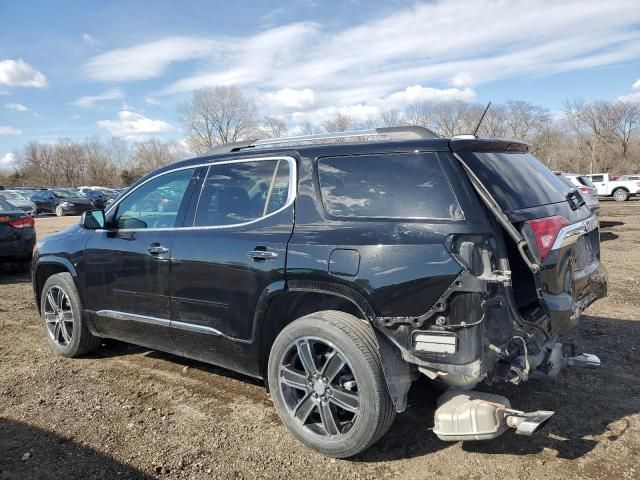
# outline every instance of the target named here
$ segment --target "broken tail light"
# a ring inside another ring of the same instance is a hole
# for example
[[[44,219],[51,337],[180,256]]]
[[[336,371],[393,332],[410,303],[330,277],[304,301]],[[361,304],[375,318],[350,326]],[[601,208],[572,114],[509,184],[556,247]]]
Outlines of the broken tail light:
[[[26,228],[33,227],[35,226],[35,222],[34,218],[30,216],[25,216],[27,217],[20,218],[17,220],[10,222],[9,223],[10,226],[14,228]]]
[[[569,223],[567,219],[561,216],[552,216],[526,221],[525,224],[530,229],[536,244],[540,261],[542,261],[547,257],[553,246],[561,229]]]

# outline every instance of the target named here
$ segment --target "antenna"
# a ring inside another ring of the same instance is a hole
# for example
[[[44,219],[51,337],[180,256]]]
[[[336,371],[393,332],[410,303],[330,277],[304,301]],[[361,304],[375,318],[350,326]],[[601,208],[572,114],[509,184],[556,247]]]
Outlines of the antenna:
[[[489,102],[484,110],[484,111],[473,133],[473,134],[475,137],[484,119],[487,112],[491,105],[491,102]]]

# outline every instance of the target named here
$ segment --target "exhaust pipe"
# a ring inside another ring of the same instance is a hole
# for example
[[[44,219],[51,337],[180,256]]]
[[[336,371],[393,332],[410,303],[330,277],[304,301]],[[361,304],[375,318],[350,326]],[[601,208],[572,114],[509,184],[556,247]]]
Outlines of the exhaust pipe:
[[[555,412],[542,410],[533,412],[524,412],[512,409],[509,400],[503,396],[474,391],[464,392],[451,391],[444,394],[439,398],[434,420],[434,432],[442,441],[455,441],[488,440],[496,438],[510,428],[515,428],[516,434],[530,436],[546,425]]]

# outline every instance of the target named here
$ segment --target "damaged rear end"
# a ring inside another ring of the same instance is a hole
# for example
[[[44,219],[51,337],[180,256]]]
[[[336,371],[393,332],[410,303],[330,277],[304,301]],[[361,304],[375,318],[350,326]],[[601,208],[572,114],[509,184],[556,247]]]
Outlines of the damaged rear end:
[[[481,380],[490,384],[498,382],[523,383],[533,377],[556,376],[565,366],[599,366],[598,357],[588,354],[568,354],[569,348],[561,343],[560,336],[576,326],[583,311],[597,299],[606,296],[607,284],[606,273],[601,263],[598,219],[585,204],[578,191],[562,181],[529,153],[527,145],[516,142],[472,139],[450,141],[451,153],[472,185],[493,226],[493,233],[453,235],[447,238],[449,252],[462,267],[461,273],[427,313],[414,317],[378,317],[376,321],[379,329],[399,347],[403,359],[431,379],[451,387],[449,392],[441,397],[435,420],[435,432],[443,440],[477,440],[494,438],[512,426],[518,434],[530,435],[545,424],[554,413],[546,410],[528,413],[512,409],[507,398],[471,391]]]

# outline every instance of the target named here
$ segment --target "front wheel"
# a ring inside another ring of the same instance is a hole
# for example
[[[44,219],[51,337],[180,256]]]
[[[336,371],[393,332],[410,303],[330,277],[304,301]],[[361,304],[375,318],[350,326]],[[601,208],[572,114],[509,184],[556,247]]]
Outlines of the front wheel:
[[[617,189],[613,192],[613,197],[615,201],[627,201],[629,197],[629,192],[621,188]]]
[[[68,357],[77,357],[91,352],[99,347],[101,339],[91,334],[82,315],[81,301],[70,273],[63,272],[53,275],[47,279],[43,288],[40,301],[42,321],[48,341],[56,353]]]
[[[387,432],[395,416],[394,405],[389,395],[382,369],[376,338],[370,325],[346,313],[335,311],[324,311],[304,316],[285,327],[275,340],[269,358],[268,375],[269,385],[276,410],[289,431],[306,446],[327,456],[345,458],[353,456],[367,449]]]

